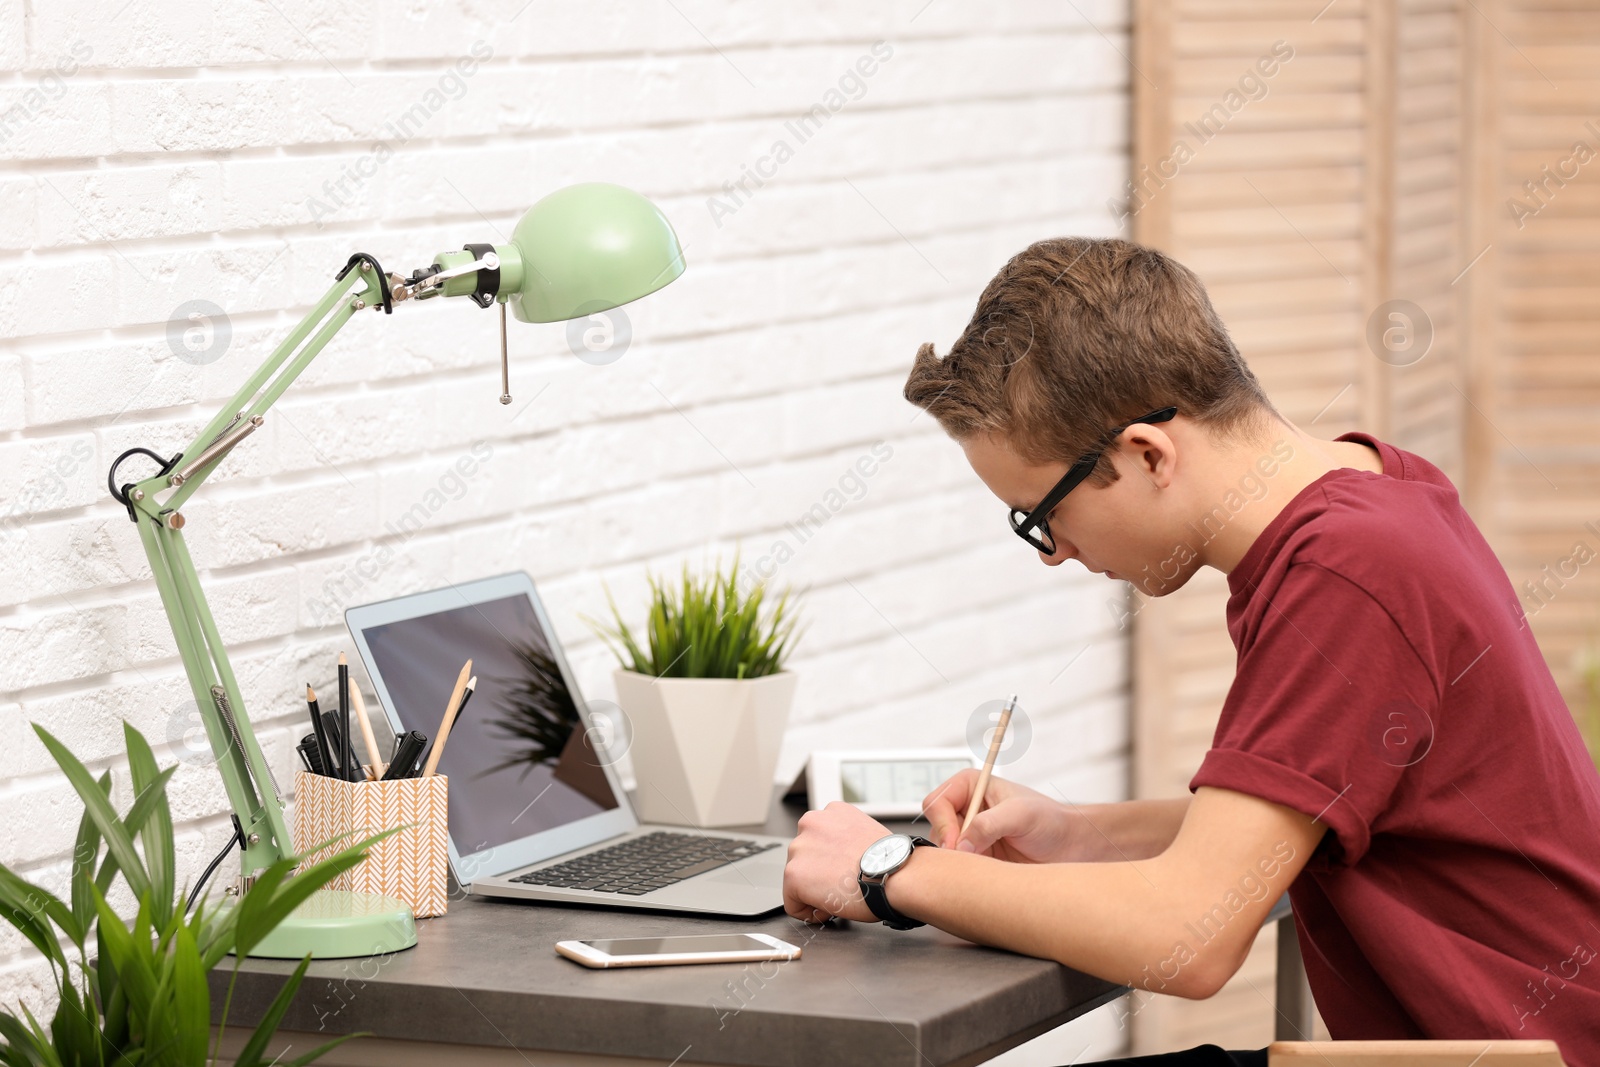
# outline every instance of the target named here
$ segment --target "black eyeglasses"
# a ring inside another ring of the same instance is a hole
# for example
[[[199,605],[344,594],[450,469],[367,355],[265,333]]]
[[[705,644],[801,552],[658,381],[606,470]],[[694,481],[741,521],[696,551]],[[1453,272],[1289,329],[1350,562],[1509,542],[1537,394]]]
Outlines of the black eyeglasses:
[[[1062,499],[1094,470],[1103,453],[1104,448],[1083,454],[1030,513],[1015,508],[1009,511],[1009,520],[1013,531],[1036,549],[1050,555],[1055,555],[1056,546],[1049,528],[1049,515]],[[1107,445],[1131,425],[1160,423],[1171,420],[1178,414],[1177,406],[1170,406],[1150,413],[1114,428],[1106,434]]]

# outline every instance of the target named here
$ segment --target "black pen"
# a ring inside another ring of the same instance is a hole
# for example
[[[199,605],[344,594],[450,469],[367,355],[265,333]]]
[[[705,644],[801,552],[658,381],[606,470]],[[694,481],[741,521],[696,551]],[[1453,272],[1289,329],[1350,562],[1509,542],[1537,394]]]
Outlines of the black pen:
[[[338,715],[341,737],[341,765],[344,769],[347,780],[360,780],[365,776],[360,773],[358,763],[353,767],[351,736],[351,723],[348,698],[349,688],[348,665],[346,655],[341,651],[338,656],[337,676],[338,686]]]
[[[330,761],[326,766],[326,772],[328,776],[342,779],[346,778],[343,767],[338,762],[341,746],[336,713],[329,711],[323,711],[320,716],[323,726],[323,731],[330,755]]]
[[[308,682],[306,688],[306,698],[316,740],[316,744],[323,775],[332,775],[332,764],[330,748],[315,692]]]
[[[410,778],[421,762],[423,751],[429,741],[425,734],[415,731],[409,731],[397,739],[396,750],[381,781],[390,781]]]
[[[475,685],[478,677],[473,676],[463,693],[462,699],[457,709],[455,718],[459,720],[460,716],[464,710],[475,691]]]
[[[328,772],[331,776],[348,781],[359,780],[351,771],[359,773],[359,769],[338,765],[339,754],[345,750],[345,737],[335,712],[322,712],[324,729],[328,739],[329,746],[335,757],[333,769]]]
[[[315,734],[307,734],[296,747],[297,751],[309,772],[320,775],[323,773]]]

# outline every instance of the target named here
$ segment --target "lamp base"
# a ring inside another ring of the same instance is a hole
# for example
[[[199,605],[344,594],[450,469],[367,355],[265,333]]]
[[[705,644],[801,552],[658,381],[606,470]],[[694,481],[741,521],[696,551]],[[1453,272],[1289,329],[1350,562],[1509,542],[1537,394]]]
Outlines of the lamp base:
[[[310,896],[248,953],[251,958],[302,960],[308,953],[315,959],[339,959],[382,955],[413,947],[417,942],[415,923],[411,906],[397,899],[380,895],[339,890],[320,890]]]

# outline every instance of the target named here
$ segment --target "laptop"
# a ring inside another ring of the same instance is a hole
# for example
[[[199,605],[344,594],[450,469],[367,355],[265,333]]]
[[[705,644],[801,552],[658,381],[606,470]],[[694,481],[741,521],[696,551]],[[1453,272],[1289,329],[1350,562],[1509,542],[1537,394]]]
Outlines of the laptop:
[[[734,916],[757,916],[780,909],[786,838],[640,823],[618,778],[606,739],[613,724],[598,722],[581,695],[529,576],[513,573],[349,609],[345,619],[394,733],[417,730],[433,738],[463,663],[470,658],[479,683],[470,702],[452,728],[436,770],[449,779],[448,826],[450,865],[457,882],[476,896]]]

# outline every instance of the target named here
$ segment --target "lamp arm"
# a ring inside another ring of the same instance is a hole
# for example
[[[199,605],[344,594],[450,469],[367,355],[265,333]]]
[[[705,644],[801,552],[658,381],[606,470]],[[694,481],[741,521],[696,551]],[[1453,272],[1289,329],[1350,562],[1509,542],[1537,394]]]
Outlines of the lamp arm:
[[[333,286],[177,458],[165,463],[162,473],[115,490],[115,465],[111,480],[117,499],[126,505],[138,531],[233,812],[237,815],[245,836],[241,861],[242,886],[250,885],[252,873],[293,853],[279,791],[252,729],[239,686],[183,536],[184,516],[179,509],[237,442],[260,423],[266,412],[357,310],[376,305],[390,311],[387,279],[371,256],[355,256],[338,276]],[[359,281],[366,284],[356,296],[348,295]],[[195,457],[185,469],[181,456]]]

